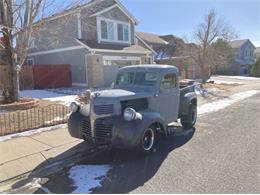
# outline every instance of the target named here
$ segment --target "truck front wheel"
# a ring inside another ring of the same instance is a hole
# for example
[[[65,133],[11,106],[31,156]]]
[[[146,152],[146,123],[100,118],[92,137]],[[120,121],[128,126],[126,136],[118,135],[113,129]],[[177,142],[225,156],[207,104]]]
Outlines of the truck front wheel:
[[[186,129],[192,128],[195,124],[197,120],[197,107],[195,103],[191,103],[189,107],[189,111],[187,115],[181,117],[181,122],[182,126]]]
[[[155,143],[156,132],[154,126],[149,126],[151,127],[146,128],[143,132],[142,136],[139,142],[138,149],[138,153],[143,155],[147,155],[147,154],[151,153],[152,149],[153,150]]]

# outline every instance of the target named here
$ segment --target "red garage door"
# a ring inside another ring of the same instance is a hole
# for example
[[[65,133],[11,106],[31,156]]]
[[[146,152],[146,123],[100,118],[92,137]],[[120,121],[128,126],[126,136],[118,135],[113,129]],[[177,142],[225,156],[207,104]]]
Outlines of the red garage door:
[[[64,64],[60,64],[62,65],[34,65],[33,67],[33,71],[35,88],[41,88],[39,89],[48,88],[52,88],[69,87],[72,85],[70,65]]]

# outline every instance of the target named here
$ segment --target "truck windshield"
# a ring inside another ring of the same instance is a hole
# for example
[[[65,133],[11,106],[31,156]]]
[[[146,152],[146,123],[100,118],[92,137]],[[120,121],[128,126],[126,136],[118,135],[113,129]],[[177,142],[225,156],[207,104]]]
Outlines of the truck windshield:
[[[158,78],[157,73],[153,72],[121,72],[123,73],[119,73],[116,80],[116,85],[134,85],[151,86],[155,86]]]

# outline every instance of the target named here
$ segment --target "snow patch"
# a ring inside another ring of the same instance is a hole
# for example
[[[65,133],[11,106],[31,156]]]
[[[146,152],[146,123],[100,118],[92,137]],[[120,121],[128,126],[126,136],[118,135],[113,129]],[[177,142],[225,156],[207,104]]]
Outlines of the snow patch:
[[[36,129],[31,130],[19,133],[12,134],[3,136],[0,137],[0,142],[4,141],[17,137],[21,137],[30,136],[34,134],[41,133],[47,131],[63,128],[67,128],[67,124],[60,124],[62,125],[50,126],[52,127],[47,127]]]
[[[63,94],[59,94],[57,93],[44,90],[22,90],[24,91],[20,91],[20,96],[24,97],[39,98],[37,99],[52,98],[65,96]]]
[[[64,94],[69,95],[79,95],[86,91],[87,89],[88,88],[80,87],[72,87],[68,88],[61,88],[47,89],[47,90],[52,92]]]
[[[218,80],[212,79],[211,80],[207,80],[209,81],[207,82],[214,81],[215,84],[244,84],[244,82],[236,81],[230,81],[222,80],[216,79]]]
[[[214,95],[214,94],[218,94],[224,91],[225,90],[221,90],[217,88],[205,88],[195,87],[195,92],[197,95],[201,95],[204,96],[209,94]]]
[[[26,187],[30,189],[34,189],[35,188],[40,189],[46,193],[49,194],[54,194],[47,188],[42,186],[41,183],[41,178],[33,178],[33,180],[25,185],[24,187]]]
[[[260,92],[256,90],[251,90],[249,91],[241,92],[230,96],[229,98],[225,98],[220,100],[209,103],[203,104],[203,105],[198,107],[198,114],[201,115],[206,113],[215,112],[233,104],[239,101],[250,97]]]
[[[72,95],[70,96],[64,96],[58,97],[48,98],[44,98],[44,100],[54,101],[58,101],[63,103],[62,104],[69,107],[72,101],[73,102],[75,101],[77,96],[76,95]]]
[[[75,101],[75,100],[77,96],[75,95],[66,95],[53,92],[44,90],[25,90],[20,92],[20,96],[24,97],[28,97],[40,99],[52,101],[57,101],[66,106],[69,106],[71,102]]]
[[[48,121],[45,121],[44,124],[47,125],[52,124],[54,122],[60,122],[65,120],[65,118],[59,117],[60,116],[56,117],[52,120]],[[69,115],[68,113],[67,115]]]
[[[236,79],[245,80],[260,80],[260,78],[255,77],[243,76],[219,76],[217,77],[228,78]]]
[[[69,178],[73,180],[73,184],[76,189],[72,192],[70,193],[75,194],[82,194],[91,193],[91,189],[95,188],[96,187],[100,187],[101,185],[100,183],[105,176],[106,176],[108,172],[112,167],[108,165],[75,165],[77,166],[73,166],[69,171]]]

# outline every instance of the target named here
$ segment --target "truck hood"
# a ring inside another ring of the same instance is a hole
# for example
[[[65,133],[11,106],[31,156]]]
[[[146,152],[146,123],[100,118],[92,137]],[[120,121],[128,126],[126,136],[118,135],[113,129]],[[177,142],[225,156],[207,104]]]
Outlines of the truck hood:
[[[133,99],[144,98],[151,97],[155,94],[152,92],[135,91],[131,91],[123,89],[111,89],[107,90],[104,90],[96,92],[93,92],[94,96],[94,99],[99,100],[103,99],[106,100],[112,100],[116,99],[121,101],[122,100],[126,100]]]

